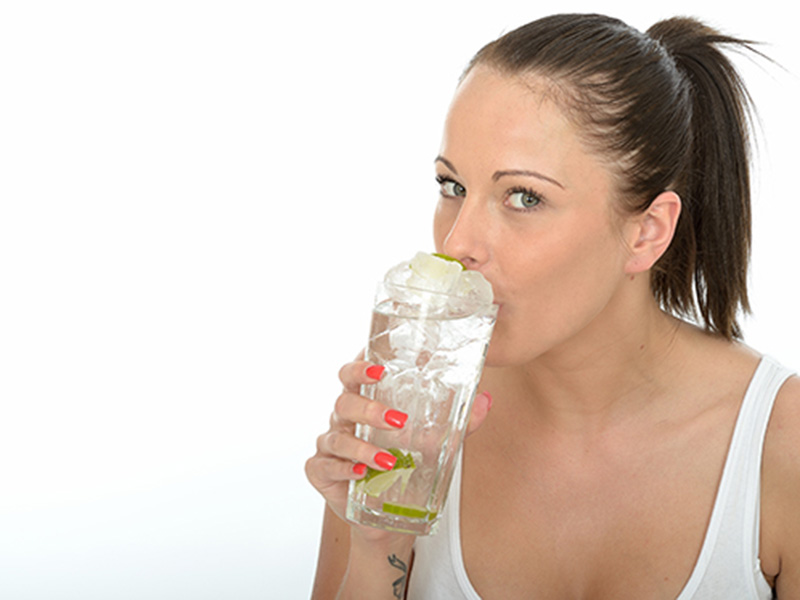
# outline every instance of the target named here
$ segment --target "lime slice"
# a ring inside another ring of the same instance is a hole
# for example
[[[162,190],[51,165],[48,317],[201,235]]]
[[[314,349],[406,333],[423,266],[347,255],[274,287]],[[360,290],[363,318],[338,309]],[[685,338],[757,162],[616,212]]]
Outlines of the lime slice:
[[[396,448],[389,448],[388,452],[395,456],[398,459],[393,469],[411,469],[413,470],[416,466],[412,455],[410,452],[406,453]]]
[[[388,451],[398,459],[391,471],[381,471],[376,469],[368,468],[367,473],[361,481],[365,493],[370,496],[376,497],[383,493],[393,486],[398,479],[402,479],[402,484],[401,493],[405,491],[409,479],[416,467],[414,460],[411,453],[406,453],[396,448],[389,448]]]
[[[436,517],[438,513],[429,511],[423,507],[415,505],[403,505],[387,503],[383,503],[382,508],[383,512],[411,518],[416,518],[421,519],[432,520]]]
[[[432,256],[451,262],[457,263],[461,268],[462,270],[466,270],[465,265],[459,260],[455,258],[445,254],[439,253],[432,253]]]
[[[378,496],[385,492],[395,484],[399,479],[403,479],[403,485],[402,489],[404,490],[413,469],[393,469],[392,471],[382,472],[372,477],[369,481],[365,481],[364,486],[364,490],[367,495],[374,497]]]

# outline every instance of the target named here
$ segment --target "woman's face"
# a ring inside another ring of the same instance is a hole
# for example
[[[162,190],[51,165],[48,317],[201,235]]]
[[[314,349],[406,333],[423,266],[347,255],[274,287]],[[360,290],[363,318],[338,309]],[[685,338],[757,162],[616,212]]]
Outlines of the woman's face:
[[[486,67],[475,67],[459,87],[447,118],[440,154],[435,163],[441,194],[433,224],[436,249],[459,259],[469,268],[479,270],[493,285],[500,311],[486,363],[490,365],[521,364],[559,347],[568,349],[570,342],[607,333],[612,319],[624,317],[619,294],[625,283],[626,248],[623,227],[612,203],[613,181],[610,172],[580,142],[575,126],[566,119],[556,104],[537,90],[538,80],[504,76]]]

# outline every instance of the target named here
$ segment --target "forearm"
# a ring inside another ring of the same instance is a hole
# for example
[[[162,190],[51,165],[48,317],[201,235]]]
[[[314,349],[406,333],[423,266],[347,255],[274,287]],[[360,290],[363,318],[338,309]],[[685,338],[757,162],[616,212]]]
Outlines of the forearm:
[[[379,600],[383,599],[392,600],[404,598],[412,558],[415,536],[407,535],[398,535],[377,544],[373,541],[367,541],[355,534],[351,537],[348,566],[343,583],[338,595],[338,600]]]

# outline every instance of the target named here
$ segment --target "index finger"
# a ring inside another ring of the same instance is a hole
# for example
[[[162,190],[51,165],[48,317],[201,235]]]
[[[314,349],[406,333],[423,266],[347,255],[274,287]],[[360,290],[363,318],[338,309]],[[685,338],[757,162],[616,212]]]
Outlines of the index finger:
[[[360,360],[346,364],[342,367],[339,373],[339,378],[343,385],[345,390],[355,392],[359,390],[361,385],[375,383],[380,380],[384,371],[384,367],[364,360]]]

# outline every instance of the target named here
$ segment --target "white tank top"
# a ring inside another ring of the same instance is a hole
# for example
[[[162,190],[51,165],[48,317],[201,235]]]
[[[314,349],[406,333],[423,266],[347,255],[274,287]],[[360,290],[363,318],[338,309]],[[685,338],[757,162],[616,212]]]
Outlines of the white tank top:
[[[760,475],[763,443],[768,422],[777,393],[783,383],[792,373],[768,357],[763,357],[749,385],[739,412],[709,524],[699,557],[690,578],[676,600],[770,600],[772,592],[761,571],[759,555]],[[467,575],[462,557],[459,525],[461,465],[459,460],[451,485],[450,497],[443,512],[438,532],[432,536],[418,538],[415,545],[415,555],[408,593],[408,600],[480,600]]]

